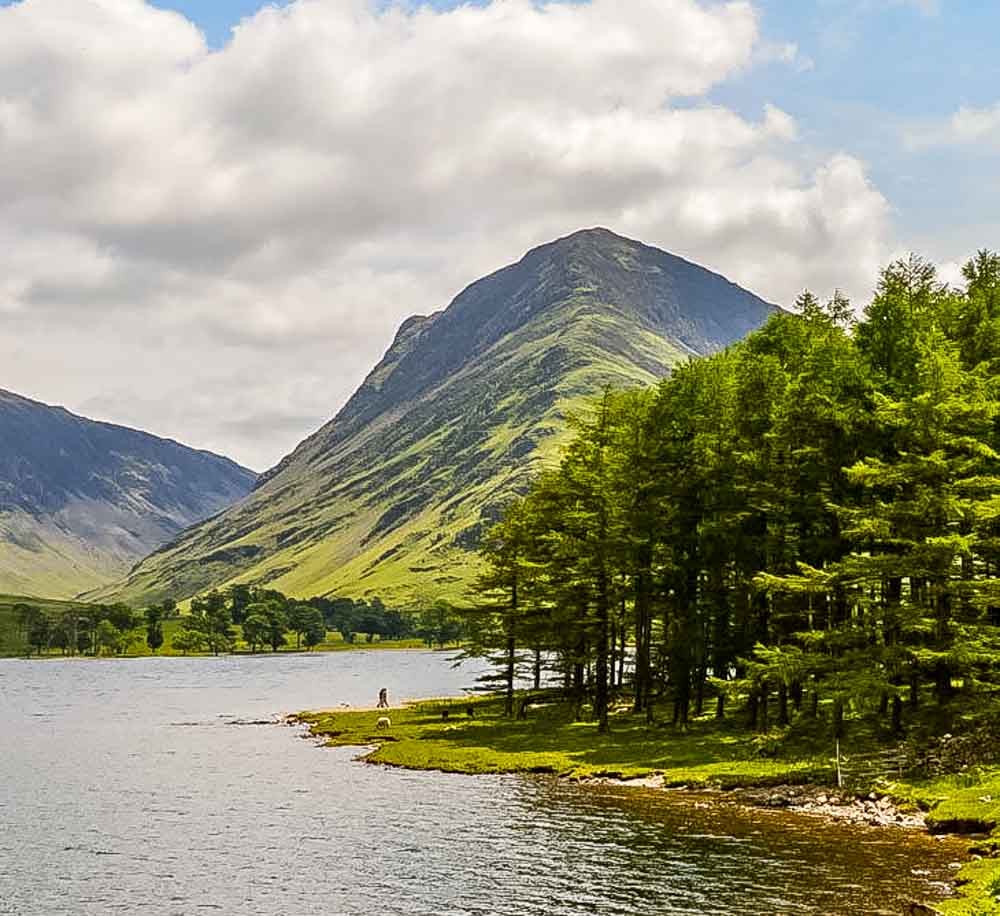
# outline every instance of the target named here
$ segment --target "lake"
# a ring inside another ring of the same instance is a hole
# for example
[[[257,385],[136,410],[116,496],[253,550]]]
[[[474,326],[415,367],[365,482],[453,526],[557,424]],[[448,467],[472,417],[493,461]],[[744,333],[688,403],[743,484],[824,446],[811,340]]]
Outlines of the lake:
[[[935,893],[959,847],[953,842],[885,830],[840,826],[779,812],[749,811],[726,803],[703,805],[673,793],[570,784],[549,778],[473,777],[391,770],[355,762],[356,750],[319,748],[293,726],[253,724],[292,712],[340,705],[374,705],[379,687],[387,686],[391,703],[405,697],[455,695],[474,681],[475,671],[453,668],[439,652],[358,651],[324,654],[85,661],[0,661],[0,915],[249,913],[258,916],[325,914],[555,914],[817,914],[900,913],[905,900]]]

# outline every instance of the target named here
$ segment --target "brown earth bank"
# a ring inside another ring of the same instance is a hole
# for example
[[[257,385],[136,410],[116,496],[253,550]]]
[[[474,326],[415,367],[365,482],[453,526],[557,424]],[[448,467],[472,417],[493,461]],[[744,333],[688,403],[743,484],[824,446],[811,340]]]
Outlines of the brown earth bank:
[[[788,785],[772,787],[750,787],[724,790],[715,788],[683,789],[667,786],[661,774],[637,779],[617,779],[598,777],[575,780],[583,784],[607,784],[703,794],[707,799],[718,798],[750,808],[781,809],[831,820],[877,827],[891,827],[915,830],[926,829],[926,818],[922,812],[903,811],[887,797],[872,793],[863,798],[846,791],[811,785]]]

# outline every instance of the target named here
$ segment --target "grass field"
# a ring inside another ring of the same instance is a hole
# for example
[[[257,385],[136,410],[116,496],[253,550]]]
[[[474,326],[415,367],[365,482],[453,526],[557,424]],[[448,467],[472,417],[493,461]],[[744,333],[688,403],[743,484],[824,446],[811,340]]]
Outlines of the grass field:
[[[317,734],[328,738],[331,745],[378,745],[368,758],[374,762],[415,769],[430,769],[466,773],[548,773],[574,778],[605,776],[628,779],[663,773],[667,785],[707,785],[736,786],[816,780],[833,774],[832,763],[820,754],[794,755],[781,760],[763,758],[755,750],[756,741],[740,731],[715,728],[698,722],[684,734],[666,730],[624,713],[615,716],[610,735],[597,735],[594,724],[574,721],[568,707],[554,704],[531,707],[528,719],[521,721],[502,718],[500,704],[494,699],[471,700],[423,702],[392,711],[391,735],[380,733],[374,728],[379,713],[372,711],[307,712],[300,716]]]

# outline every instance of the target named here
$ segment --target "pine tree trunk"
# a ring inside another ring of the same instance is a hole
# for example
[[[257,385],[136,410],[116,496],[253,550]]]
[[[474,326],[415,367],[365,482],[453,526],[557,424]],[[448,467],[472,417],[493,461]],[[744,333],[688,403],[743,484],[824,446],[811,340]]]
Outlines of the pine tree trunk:
[[[513,713],[514,686],[515,676],[516,643],[513,635],[507,637],[506,647],[505,690],[504,715],[509,718]]]
[[[609,603],[607,576],[602,564],[598,574],[597,589],[597,634],[596,657],[595,711],[598,721],[598,732],[603,734],[608,732],[609,680]]]
[[[621,645],[618,654],[618,686],[622,688],[625,684],[625,653],[628,647],[628,628],[625,624],[625,618],[623,614],[622,619],[622,624],[620,630]]]
[[[939,646],[946,647],[949,642],[949,630],[951,619],[951,595],[942,587],[937,599],[937,631],[936,635]],[[941,659],[935,666],[935,693],[939,704],[945,703],[952,695],[952,687],[951,683],[952,673],[949,663]]]
[[[516,646],[514,630],[514,619],[519,607],[518,584],[516,578],[511,584],[510,616],[507,621],[506,659],[505,682],[506,687],[504,709],[504,715],[509,718],[513,713],[513,705],[516,662]]]
[[[576,659],[573,664],[572,677],[572,683],[574,698],[574,720],[580,720],[585,692],[585,678],[586,672],[585,667],[586,645],[585,640],[581,638],[577,645],[576,652]]]
[[[635,693],[633,711],[637,713],[642,711],[648,703],[649,698],[650,664],[650,603],[649,580],[646,570],[648,566],[647,560],[648,548],[644,548],[639,560],[640,569],[635,578],[635,610],[636,622],[635,626],[636,644],[635,672],[634,681]]]
[[[759,692],[755,689],[751,689],[748,696],[747,713],[747,726],[751,729],[756,730],[758,725],[759,707]]]
[[[618,629],[617,622],[611,618],[609,625],[609,671],[608,678],[609,688],[612,692],[615,687],[615,676],[617,668],[617,659]]]

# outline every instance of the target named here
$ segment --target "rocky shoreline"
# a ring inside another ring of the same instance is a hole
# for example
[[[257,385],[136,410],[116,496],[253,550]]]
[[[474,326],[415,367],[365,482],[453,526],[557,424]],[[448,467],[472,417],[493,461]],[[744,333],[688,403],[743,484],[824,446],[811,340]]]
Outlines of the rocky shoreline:
[[[839,821],[876,827],[890,827],[918,830],[926,829],[925,815],[919,811],[902,811],[887,797],[871,793],[867,797],[861,798],[851,793],[817,786],[787,786],[773,789],[747,789],[733,790],[729,795],[740,803],[748,806],[787,810]]]
[[[644,777],[626,778],[613,776],[563,777],[583,785],[608,785],[705,794],[707,800],[714,797],[750,808],[782,810],[844,823],[911,830],[927,830],[925,814],[919,810],[903,811],[889,798],[873,792],[864,797],[845,790],[812,784],[790,784],[775,786],[754,786],[726,789],[715,787],[668,785],[662,773]],[[284,719],[290,725],[306,725],[303,737],[317,738],[309,723],[293,713]],[[365,752],[359,758],[367,763],[370,752],[378,745],[365,744]],[[352,712],[362,711],[342,704]],[[396,740],[381,735],[380,740]]]
[[[611,785],[666,790],[682,790],[689,793],[703,793],[708,797],[722,798],[749,808],[779,809],[830,820],[868,826],[918,830],[927,829],[923,812],[902,811],[889,798],[872,793],[863,798],[842,790],[812,785],[789,785],[774,787],[751,787],[726,790],[667,786],[661,774],[637,779],[622,779],[611,777],[596,777],[579,780],[582,784]]]
[[[625,778],[611,776],[567,777],[572,781],[585,785],[608,785],[703,794],[708,798],[721,798],[748,808],[782,810],[844,823],[911,830],[927,830],[924,812],[902,810],[887,797],[871,793],[865,797],[840,789],[809,784],[733,788],[729,789],[667,785],[663,774],[653,774],[645,777]],[[306,726],[303,738],[317,738],[315,731],[298,714],[285,716],[286,724]],[[370,762],[367,758],[376,745],[367,745],[359,760]],[[363,711],[341,704],[352,712]],[[381,735],[381,740],[394,740]]]

